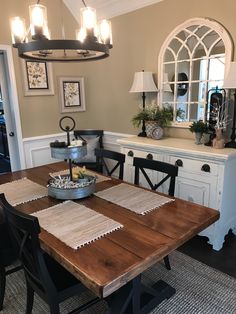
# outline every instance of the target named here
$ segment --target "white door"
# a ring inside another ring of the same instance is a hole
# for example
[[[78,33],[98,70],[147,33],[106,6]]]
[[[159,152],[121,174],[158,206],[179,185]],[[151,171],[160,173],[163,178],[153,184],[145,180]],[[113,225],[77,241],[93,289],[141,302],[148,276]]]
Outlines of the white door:
[[[19,141],[23,142],[22,141],[21,126],[17,131],[16,124],[16,119],[15,112],[13,104],[13,98],[14,92],[11,80],[12,73],[10,73],[10,69],[8,68],[9,60],[6,59],[10,57],[6,55],[6,51],[0,50],[0,82],[2,94],[3,107],[4,111],[6,126],[7,137],[11,166],[12,171],[18,170],[22,168],[22,162],[21,147],[19,147]]]

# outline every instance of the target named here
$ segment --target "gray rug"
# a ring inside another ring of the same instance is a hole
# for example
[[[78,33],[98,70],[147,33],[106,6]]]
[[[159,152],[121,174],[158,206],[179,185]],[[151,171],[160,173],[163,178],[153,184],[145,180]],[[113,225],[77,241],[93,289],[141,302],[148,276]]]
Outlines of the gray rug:
[[[153,314],[157,313],[162,314],[168,313],[175,314],[210,314],[236,314],[236,279],[233,278],[205,265],[175,250],[170,256],[170,259],[172,267],[172,271],[167,271],[162,263],[157,264],[146,272],[143,277],[143,281],[147,283],[153,283],[160,279],[165,281],[176,288],[176,294],[170,299],[165,301],[151,312]],[[22,271],[8,276],[7,281],[7,286],[5,298],[3,314],[23,314],[25,311],[25,292],[24,277]],[[61,313],[66,313],[79,305],[90,297],[91,293],[87,293],[79,298],[73,298],[62,304],[61,309]],[[49,313],[47,305],[36,296],[35,298],[33,314],[44,314]],[[104,302],[100,302],[82,313],[86,314],[101,314],[105,312],[106,306]]]

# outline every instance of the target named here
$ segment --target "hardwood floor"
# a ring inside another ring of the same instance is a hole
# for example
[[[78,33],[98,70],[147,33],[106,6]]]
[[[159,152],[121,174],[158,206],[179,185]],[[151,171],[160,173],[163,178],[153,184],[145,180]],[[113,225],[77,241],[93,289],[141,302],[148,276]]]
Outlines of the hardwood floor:
[[[196,259],[206,264],[227,274],[235,278],[236,278],[236,236],[230,231],[228,235],[226,236],[223,248],[219,251],[212,250],[211,245],[207,244],[208,238],[204,237],[196,236],[178,249],[179,251],[188,255],[191,257]]]

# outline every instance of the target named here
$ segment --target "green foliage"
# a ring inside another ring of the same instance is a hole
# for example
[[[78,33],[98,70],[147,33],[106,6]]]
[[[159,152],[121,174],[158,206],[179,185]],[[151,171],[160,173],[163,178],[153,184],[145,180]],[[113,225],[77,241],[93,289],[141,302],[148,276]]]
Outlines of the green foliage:
[[[208,131],[208,127],[207,123],[205,123],[201,120],[197,121],[194,121],[190,126],[190,131],[196,133],[201,133],[201,134],[209,132]]]
[[[171,106],[160,108],[161,107],[154,105],[156,106],[150,105],[152,106],[146,106],[145,110],[141,110],[132,118],[132,122],[135,127],[139,127],[142,121],[142,120],[147,121],[157,121],[161,127],[166,126],[170,124],[170,123],[173,119],[173,109]]]

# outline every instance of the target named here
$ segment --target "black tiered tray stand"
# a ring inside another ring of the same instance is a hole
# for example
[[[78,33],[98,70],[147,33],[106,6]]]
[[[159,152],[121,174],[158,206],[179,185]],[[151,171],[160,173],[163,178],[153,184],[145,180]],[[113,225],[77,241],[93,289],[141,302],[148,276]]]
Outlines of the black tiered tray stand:
[[[68,160],[69,164],[69,175],[61,175],[61,178],[70,178],[70,181],[74,181],[72,174],[72,160],[79,160],[87,154],[87,146],[85,141],[82,146],[70,146],[70,132],[74,130],[75,126],[75,122],[74,119],[68,116],[66,116],[61,119],[59,124],[61,129],[67,133],[67,144],[64,142],[60,142],[56,141],[50,144],[51,152],[51,157],[62,160]],[[66,200],[73,199],[78,199],[86,197],[90,195],[95,192],[95,184],[96,178],[89,175],[85,175],[85,179],[81,179],[81,182],[86,181],[90,183],[84,187],[72,188],[61,188],[50,185],[55,179],[50,179],[48,187],[48,195],[55,198],[60,199]],[[70,119],[73,123],[72,127],[67,126],[63,127],[62,122],[66,119]]]

